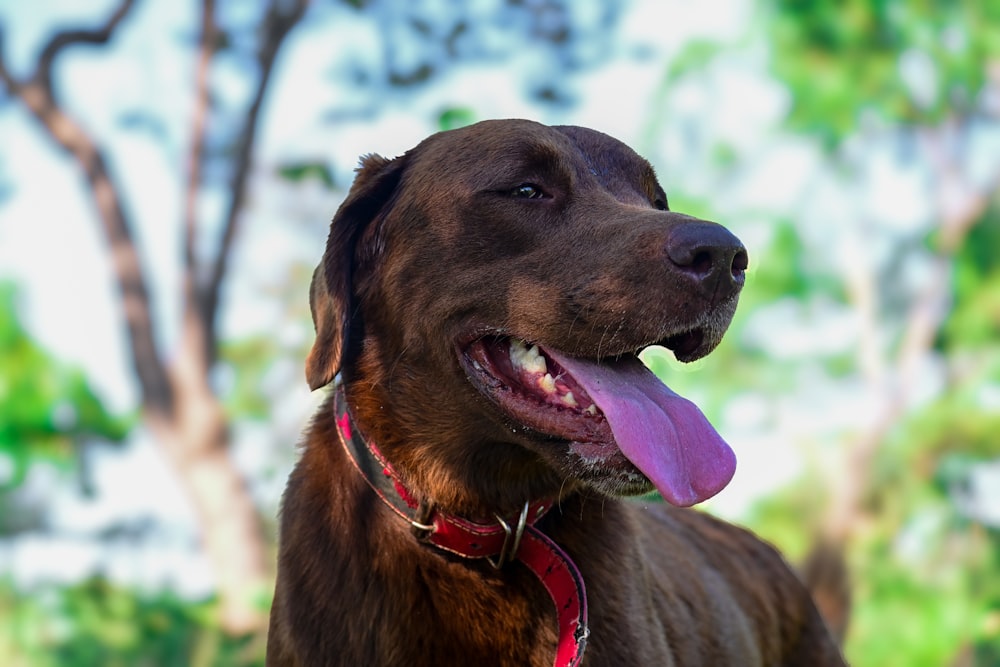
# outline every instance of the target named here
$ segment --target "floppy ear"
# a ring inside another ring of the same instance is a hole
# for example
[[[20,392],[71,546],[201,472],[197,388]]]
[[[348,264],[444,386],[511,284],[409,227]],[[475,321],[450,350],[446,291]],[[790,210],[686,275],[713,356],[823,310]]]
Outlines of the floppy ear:
[[[390,160],[378,155],[373,154],[362,157],[355,180],[346,198],[333,218],[323,259],[314,272],[310,290],[310,307],[316,332],[316,339],[306,361],[306,378],[311,389],[315,390],[330,383],[339,371],[348,345],[348,336],[354,304],[352,277],[356,260],[358,242],[365,230],[387,205],[400,180],[405,156]]]

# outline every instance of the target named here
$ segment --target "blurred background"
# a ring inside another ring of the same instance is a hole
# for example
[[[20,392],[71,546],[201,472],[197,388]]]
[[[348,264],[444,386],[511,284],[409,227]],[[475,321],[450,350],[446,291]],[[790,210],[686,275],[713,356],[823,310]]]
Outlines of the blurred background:
[[[323,250],[328,224],[363,153],[400,154],[430,133],[488,118],[517,117],[589,126],[618,137],[653,161],[674,209],[723,222],[748,244],[752,264],[737,317],[719,350],[687,367],[654,348],[645,360],[677,390],[700,404],[738,453],[737,478],[705,509],[757,530],[799,563],[820,542],[847,561],[854,593],[845,651],[854,665],[1000,665],[1000,3],[983,0],[629,0],[203,0],[44,0],[0,4],[0,665],[261,665],[274,562],[276,511],[301,430],[320,397],[306,388],[302,363],[312,339],[307,281]]]

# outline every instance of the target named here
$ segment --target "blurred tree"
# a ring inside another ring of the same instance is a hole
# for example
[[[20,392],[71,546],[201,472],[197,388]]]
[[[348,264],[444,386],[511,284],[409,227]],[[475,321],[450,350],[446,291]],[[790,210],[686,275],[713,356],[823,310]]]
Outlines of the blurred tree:
[[[132,365],[140,385],[142,417],[185,483],[201,519],[204,544],[216,571],[225,627],[236,633],[254,630],[261,626],[261,599],[268,582],[265,548],[256,511],[243,480],[228,457],[229,433],[226,417],[209,379],[218,351],[216,324],[221,290],[244,199],[260,111],[277,54],[288,34],[305,13],[306,1],[270,3],[263,12],[256,49],[257,80],[255,91],[236,139],[231,171],[231,197],[217,250],[207,261],[198,261],[195,250],[199,228],[196,203],[202,180],[201,170],[209,104],[209,65],[221,46],[213,0],[204,0],[195,74],[196,92],[192,112],[183,225],[184,243],[183,314],[178,347],[172,355],[165,354],[156,338],[147,272],[135,243],[135,222],[123,205],[123,192],[110,167],[106,148],[62,104],[53,82],[53,70],[59,56],[75,45],[106,45],[134,6],[134,0],[124,0],[97,29],[70,29],[55,33],[39,53],[33,74],[24,79],[14,76],[0,59],[0,78],[10,94],[21,101],[60,147],[71,155],[86,176],[118,283],[120,313],[128,334]]]
[[[61,97],[56,68],[65,55],[81,45],[113,50],[112,42],[134,12],[135,0],[122,0],[99,27],[56,31],[39,51],[30,74],[20,75],[7,65],[0,31],[0,79],[10,98],[18,101],[84,173],[118,286],[118,312],[128,335],[130,361],[140,388],[141,417],[186,487],[199,516],[204,547],[216,574],[224,627],[235,634],[260,629],[269,571],[260,520],[245,483],[229,456],[230,424],[212,377],[226,349],[243,359],[257,346],[247,341],[222,349],[218,332],[220,306],[245,203],[256,141],[276,61],[287,39],[306,14],[308,0],[272,0],[240,6],[201,0],[199,34],[193,42],[193,94],[183,179],[182,249],[181,316],[175,349],[164,350],[151,292],[151,269],[136,241],[143,214],[140,204],[130,211],[122,179],[116,177],[110,139],[88,128]],[[360,94],[327,111],[328,120],[372,112],[394,92],[402,94],[428,81],[458,60],[503,58],[511,51],[511,38],[520,38],[546,51],[547,68],[528,79],[528,94],[546,102],[567,102],[564,74],[599,62],[618,11],[616,2],[571,3],[565,0],[497,0],[485,3],[332,0],[314,5],[315,17],[346,8],[364,14],[377,28],[381,57],[365,60],[365,52],[337,54],[334,76],[349,75]],[[216,89],[215,67],[236,62],[250,92],[243,104],[234,105]],[[278,176],[292,182],[315,178],[329,188],[337,184],[329,164],[294,160],[278,168]],[[144,129],[153,137],[164,134],[164,110],[150,107],[121,114],[119,129]],[[224,181],[228,199],[217,225],[205,219],[204,191]],[[464,108],[443,110],[439,123],[444,129],[471,121],[473,114]],[[259,411],[260,404],[242,398],[241,403]]]
[[[871,494],[873,459],[888,431],[910,408],[917,374],[926,365],[955,296],[955,263],[975,225],[987,222],[987,207],[1000,188],[1000,169],[976,173],[976,140],[985,126],[1000,123],[1000,33],[985,26],[1000,25],[1000,4],[975,1],[926,3],[913,0],[891,0],[887,2],[768,0],[763,5],[770,18],[768,34],[773,48],[770,60],[775,74],[790,87],[791,99],[787,121],[789,128],[818,138],[845,173],[861,178],[859,147],[895,141],[908,160],[926,165],[925,179],[934,206],[927,242],[930,275],[919,290],[903,297],[908,302],[901,328],[891,321],[900,313],[890,303],[898,286],[874,263],[861,258],[847,267],[851,273],[845,277],[848,298],[865,318],[858,362],[869,382],[883,398],[880,416],[852,444],[847,473],[841,476],[846,486],[836,491],[832,531],[838,536],[846,535],[857,521],[863,500]],[[898,341],[886,350],[885,341]]]
[[[772,386],[777,391],[815,391],[838,382],[869,398],[870,410],[837,435],[842,468],[825,470],[829,486],[825,510],[813,480],[758,508],[754,523],[781,543],[825,512],[824,532],[834,544],[851,544],[851,559],[858,576],[856,627],[849,654],[858,664],[940,664],[952,658],[963,640],[970,642],[967,656],[996,655],[1000,640],[997,594],[975,583],[996,574],[1000,521],[985,512],[984,463],[998,460],[996,402],[987,397],[1000,386],[1000,287],[998,270],[1000,167],[995,138],[1000,129],[1000,30],[1000,4],[975,0],[952,2],[837,0],[759,0],[754,31],[736,44],[696,43],[672,64],[667,82],[705,75],[738,52],[749,62],[762,62],[785,88],[785,127],[814,144],[825,162],[827,177],[853,201],[864,202],[880,167],[917,171],[927,202],[925,219],[904,225],[862,203],[844,209],[851,218],[835,221],[815,215],[814,190],[800,200],[795,225],[781,222],[769,248],[755,258],[756,271],[746,301],[793,299],[807,312],[848,308],[857,327],[857,342],[846,355],[839,349],[805,368],[776,367],[774,359],[747,359],[733,363],[754,366],[743,386]],[[729,175],[753,168],[760,156],[726,145],[717,150],[718,165]],[[927,540],[904,565],[906,544]],[[790,538],[793,553],[803,553],[807,537]],[[803,234],[810,221],[838,228]],[[823,246],[809,248],[809,236]]]

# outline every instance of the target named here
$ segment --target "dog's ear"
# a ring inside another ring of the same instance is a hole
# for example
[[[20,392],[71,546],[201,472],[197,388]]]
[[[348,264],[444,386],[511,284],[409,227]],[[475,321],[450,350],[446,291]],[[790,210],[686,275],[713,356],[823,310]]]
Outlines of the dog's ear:
[[[315,390],[330,383],[339,371],[347,348],[353,307],[353,292],[352,275],[354,271],[359,241],[367,228],[386,208],[401,178],[405,156],[392,160],[373,154],[362,157],[355,180],[346,198],[333,218],[324,256],[313,275],[310,291],[310,307],[316,332],[316,339],[306,361],[306,378],[311,389]]]

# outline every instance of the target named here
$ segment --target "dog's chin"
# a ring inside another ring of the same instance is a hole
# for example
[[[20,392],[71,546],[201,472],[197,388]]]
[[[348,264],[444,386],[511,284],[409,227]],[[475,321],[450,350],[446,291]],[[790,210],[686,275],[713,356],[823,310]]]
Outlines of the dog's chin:
[[[569,456],[562,461],[566,474],[576,479],[589,488],[603,495],[613,497],[622,497],[648,494],[655,490],[654,484],[612,443],[607,445],[574,442],[569,444]]]
[[[673,352],[677,360],[685,363],[695,361],[707,355],[715,349],[721,341],[733,318],[738,298],[734,296],[708,313],[696,326],[682,332],[672,334],[655,343],[669,349]]]

